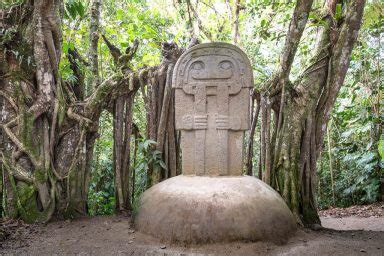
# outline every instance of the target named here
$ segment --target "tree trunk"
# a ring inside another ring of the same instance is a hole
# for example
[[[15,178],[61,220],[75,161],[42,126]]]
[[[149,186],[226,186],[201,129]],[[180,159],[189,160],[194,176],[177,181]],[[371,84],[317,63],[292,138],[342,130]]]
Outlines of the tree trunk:
[[[265,104],[261,104],[262,121],[261,162],[264,180],[280,192],[300,223],[309,224],[320,223],[315,202],[316,166],[316,161],[320,152],[329,116],[340,88],[343,83],[349,64],[350,55],[360,27],[365,1],[361,0],[350,1],[344,8],[343,18],[337,21],[333,17],[338,1],[330,0],[324,20],[325,24],[320,32],[318,44],[313,57],[308,66],[295,82],[291,83],[288,79],[293,60],[313,1],[302,1],[298,0],[288,32],[279,68],[273,77],[264,86],[260,95]],[[277,115],[277,123],[272,136],[273,147],[268,147],[269,143],[268,102],[272,104],[271,108]]]
[[[250,131],[249,138],[247,146],[247,161],[246,165],[247,169],[247,175],[253,176],[253,155],[254,151],[253,147],[254,143],[254,137],[256,129],[257,121],[258,123],[258,118],[260,110],[260,102],[258,102],[257,105],[256,110],[252,116],[251,130]],[[254,108],[253,105],[255,104],[252,104],[252,112],[254,111],[253,108]],[[256,100],[252,101],[255,102]]]
[[[121,182],[122,194],[118,199],[123,198],[118,207],[129,208],[130,189],[129,176],[129,154],[123,154],[130,151],[130,138],[132,131],[132,106],[135,92],[144,84],[148,84],[148,73],[157,71],[158,67],[144,68],[135,72],[129,69],[129,62],[135,53],[138,44],[136,40],[130,51],[123,55],[106,40],[106,43],[121,70],[101,83],[94,83],[93,92],[86,98],[87,92],[83,83],[85,79],[78,65],[82,58],[75,49],[68,52],[71,69],[78,80],[74,83],[67,83],[60,78],[58,69],[61,52],[61,28],[60,19],[63,2],[56,0],[31,0],[6,10],[0,10],[0,29],[10,36],[0,44],[0,108],[2,112],[0,123],[0,155],[2,175],[2,187],[3,195],[6,199],[6,213],[12,217],[20,217],[29,222],[47,221],[54,215],[58,217],[73,217],[87,213],[87,200],[90,166],[92,160],[94,142],[97,136],[98,122],[102,109],[109,109],[121,97],[127,100],[126,108],[116,112],[126,121],[122,126],[124,133],[120,155],[120,178],[116,181]],[[97,52],[91,57],[94,76],[98,77]],[[170,49],[168,53],[175,61],[181,52]],[[91,45],[97,50],[96,42],[91,39]]]
[[[89,41],[89,61],[91,66],[91,70],[92,76],[89,77],[88,86],[86,93],[87,96],[91,94],[96,87],[98,86],[99,82],[99,71],[98,54],[99,32],[100,14],[101,0],[93,0],[92,3],[90,13]]]
[[[2,135],[2,147],[6,148],[1,154],[1,161],[6,174],[7,194],[9,194],[6,204],[9,214],[14,217],[19,216],[30,222],[37,221],[45,221],[51,218],[52,214],[71,216],[86,213],[86,186],[85,182],[86,170],[86,127],[90,127],[91,121],[84,119],[77,113],[82,112],[81,107],[71,104],[71,98],[75,96],[71,87],[63,82],[59,76],[58,68],[61,52],[61,26],[59,17],[62,6],[60,1],[38,0],[20,5],[1,15],[2,19],[0,23],[6,30],[17,27],[16,31],[10,39],[2,44],[0,57],[2,65],[1,74],[10,79],[1,80],[2,107],[5,111],[1,121]],[[32,60],[19,61],[15,52],[21,52],[26,56],[33,56]],[[14,74],[19,75],[22,79],[11,79]],[[22,24],[14,24],[14,20],[22,20]]]

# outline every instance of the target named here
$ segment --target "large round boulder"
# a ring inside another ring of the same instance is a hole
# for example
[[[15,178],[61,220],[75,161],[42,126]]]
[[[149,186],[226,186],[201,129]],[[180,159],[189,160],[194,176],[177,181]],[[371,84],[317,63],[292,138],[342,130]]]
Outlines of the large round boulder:
[[[245,240],[250,241],[264,240],[280,243],[285,241],[296,229],[296,222],[291,212],[279,194],[266,184],[255,177],[243,176],[210,177],[200,176],[187,176],[181,175],[166,180],[154,186],[145,192],[140,201],[139,210],[135,221],[139,231],[169,242],[196,243],[202,243]]]

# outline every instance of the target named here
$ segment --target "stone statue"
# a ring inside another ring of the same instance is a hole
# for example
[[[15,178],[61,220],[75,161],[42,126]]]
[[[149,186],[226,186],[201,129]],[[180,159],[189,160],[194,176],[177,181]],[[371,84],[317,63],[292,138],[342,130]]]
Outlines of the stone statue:
[[[253,79],[251,66],[245,54],[236,47],[232,45],[221,43],[213,43],[195,47],[180,58],[175,68],[172,85],[175,90],[176,129],[181,130],[182,168],[183,175],[242,175],[243,141],[244,131],[249,130],[249,92],[253,84]]]
[[[246,240],[251,241],[266,240],[264,241],[285,242],[296,230],[295,219],[280,195],[269,186],[255,177],[242,175],[243,142],[244,132],[249,129],[249,114],[250,89],[253,85],[252,69],[247,56],[236,46],[224,43],[208,43],[195,46],[186,51],[179,59],[174,68],[172,85],[175,91],[175,111],[176,129],[181,131],[182,174],[159,183],[144,192],[140,200],[138,213],[135,222],[139,231],[156,237],[163,241],[189,243],[205,243]]]

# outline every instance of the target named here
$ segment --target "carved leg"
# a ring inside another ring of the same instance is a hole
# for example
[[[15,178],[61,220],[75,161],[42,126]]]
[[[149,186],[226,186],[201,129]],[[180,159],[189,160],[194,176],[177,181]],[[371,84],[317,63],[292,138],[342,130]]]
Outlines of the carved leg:
[[[206,102],[206,88],[203,86],[199,86],[201,87],[196,88],[195,101],[195,112],[196,114],[194,118],[195,140],[195,171],[196,175],[205,175],[205,161],[206,133],[207,125]]]
[[[218,154],[219,166],[219,175],[227,175],[229,174],[228,169],[228,130],[224,129],[220,130],[218,130],[218,138],[219,138],[218,142],[219,156]]]
[[[218,148],[219,156],[218,154],[219,166],[219,175],[229,175],[228,164],[228,140],[229,118],[228,119],[229,96],[228,87],[224,87],[217,93],[217,99],[218,115],[216,119],[216,127],[218,135],[219,140],[218,141]]]
[[[194,163],[195,171],[196,175],[200,175],[200,176],[205,174],[205,146],[206,131],[204,130],[196,130],[195,133],[195,165]]]

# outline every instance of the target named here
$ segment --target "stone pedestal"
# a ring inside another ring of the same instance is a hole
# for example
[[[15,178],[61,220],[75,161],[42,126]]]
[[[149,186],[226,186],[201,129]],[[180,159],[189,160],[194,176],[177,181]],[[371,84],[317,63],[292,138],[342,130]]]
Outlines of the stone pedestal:
[[[296,229],[295,219],[279,194],[266,184],[254,177],[242,176],[243,168],[243,143],[244,131],[249,130],[249,94],[253,84],[253,77],[250,63],[246,55],[237,47],[224,43],[209,43],[192,47],[181,56],[174,68],[172,86],[175,91],[175,111],[176,129],[181,131],[182,175],[164,181],[147,190],[141,198],[136,224],[140,231],[170,242],[199,243],[244,240],[254,241],[263,240],[282,242]]]
[[[296,228],[295,220],[289,209],[278,193],[257,178],[248,176],[218,177],[188,176],[180,175],[157,184],[145,192],[141,200],[140,209],[136,224],[140,231],[169,242],[196,243],[203,243],[233,241],[272,241],[278,243],[284,242]]]

